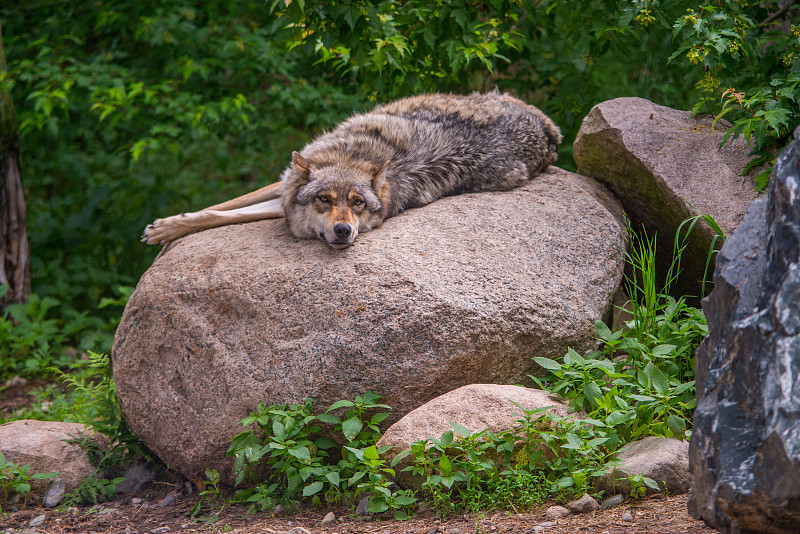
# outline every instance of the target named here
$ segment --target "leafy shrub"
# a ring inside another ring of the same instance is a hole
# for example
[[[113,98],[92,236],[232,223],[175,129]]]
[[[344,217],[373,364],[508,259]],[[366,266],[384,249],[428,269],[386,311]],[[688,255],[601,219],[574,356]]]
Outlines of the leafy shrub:
[[[309,399],[302,405],[259,405],[256,411],[239,423],[245,426],[255,425],[257,429],[243,432],[234,437],[227,454],[234,458],[233,472],[237,486],[246,480],[252,487],[237,492],[234,500],[250,504],[250,511],[268,510],[278,503],[294,507],[306,498],[319,503],[322,495],[327,502],[338,503],[366,491],[372,494],[371,510],[376,511],[394,510],[398,518],[408,517],[405,509],[414,503],[413,497],[405,492],[391,491],[388,477],[394,474],[393,470],[384,466],[374,445],[380,436],[377,425],[389,415],[384,412],[375,413],[367,419],[369,413],[390,407],[378,403],[380,397],[371,392],[356,397],[354,401],[343,400],[335,403],[323,414],[312,415],[313,401]],[[344,446],[335,452],[336,443],[322,434],[323,428],[320,423],[344,438]],[[261,480],[265,467],[269,474],[267,480]],[[331,413],[343,409],[343,418]]]

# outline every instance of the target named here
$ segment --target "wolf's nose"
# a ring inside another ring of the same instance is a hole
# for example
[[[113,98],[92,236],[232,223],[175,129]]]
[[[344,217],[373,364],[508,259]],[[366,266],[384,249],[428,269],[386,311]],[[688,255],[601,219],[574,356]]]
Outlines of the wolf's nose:
[[[352,229],[350,225],[345,223],[339,223],[334,226],[334,232],[337,238],[342,239],[347,238],[352,234]]]

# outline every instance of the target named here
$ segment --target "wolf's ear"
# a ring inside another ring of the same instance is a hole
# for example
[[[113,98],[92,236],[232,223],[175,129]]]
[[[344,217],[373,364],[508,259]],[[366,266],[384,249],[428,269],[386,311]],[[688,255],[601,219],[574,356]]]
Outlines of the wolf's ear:
[[[387,172],[390,160],[387,160],[377,172],[372,180],[372,187],[376,194],[384,205],[385,206],[387,205],[389,198],[390,183],[386,180]]]
[[[310,163],[297,152],[293,150],[292,155],[292,160],[295,166],[296,166],[302,171],[306,174],[309,174],[310,170]]]

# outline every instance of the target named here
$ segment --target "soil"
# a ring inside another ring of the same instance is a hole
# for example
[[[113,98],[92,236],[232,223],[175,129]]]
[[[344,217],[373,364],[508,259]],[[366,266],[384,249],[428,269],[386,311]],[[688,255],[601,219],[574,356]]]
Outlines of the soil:
[[[551,502],[539,508],[518,513],[513,511],[490,512],[480,515],[452,515],[443,520],[431,511],[420,513],[405,521],[373,517],[366,520],[355,518],[350,508],[306,508],[295,514],[272,517],[266,514],[247,514],[243,508],[231,506],[209,510],[197,520],[187,515],[199,498],[197,493],[183,496],[163,508],[156,505],[169,495],[179,495],[172,484],[155,483],[147,490],[99,505],[64,509],[47,510],[33,502],[12,512],[7,502],[0,517],[0,532],[17,534],[108,533],[131,534],[159,533],[306,534],[534,534],[710,534],[717,532],[689,516],[686,510],[687,496],[652,496],[602,511],[570,515],[548,524],[544,513]],[[320,523],[330,511],[338,518],[332,525],[323,528]],[[29,527],[30,522],[43,514],[45,520],[37,527]],[[633,519],[624,520],[624,512],[629,512]]]

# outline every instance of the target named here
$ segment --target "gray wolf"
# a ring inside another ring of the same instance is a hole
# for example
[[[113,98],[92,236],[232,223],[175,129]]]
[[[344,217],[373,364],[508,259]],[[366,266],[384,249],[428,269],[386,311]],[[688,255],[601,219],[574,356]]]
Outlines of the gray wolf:
[[[405,98],[352,117],[292,155],[292,161],[276,183],[232,200],[199,211],[156,220],[144,230],[142,241],[149,244],[165,244],[188,233],[228,224],[283,217],[292,233],[299,238],[318,238],[334,248],[344,248],[352,245],[358,234],[378,227],[387,218],[447,196],[470,192],[508,190],[519,186],[534,178],[557,158],[557,147],[562,138],[559,128],[540,110],[509,95],[495,91],[487,94],[474,93],[470,95],[431,94]]]

